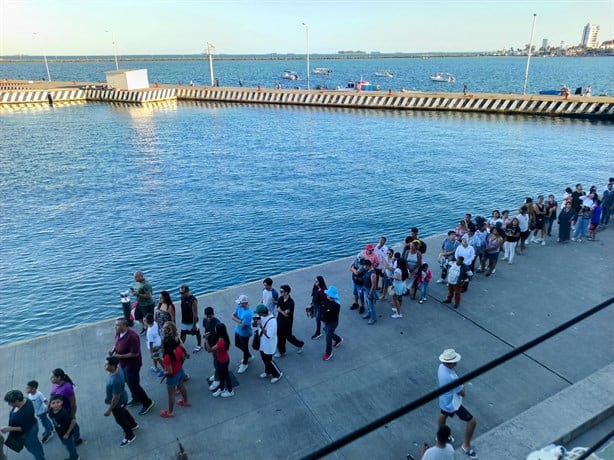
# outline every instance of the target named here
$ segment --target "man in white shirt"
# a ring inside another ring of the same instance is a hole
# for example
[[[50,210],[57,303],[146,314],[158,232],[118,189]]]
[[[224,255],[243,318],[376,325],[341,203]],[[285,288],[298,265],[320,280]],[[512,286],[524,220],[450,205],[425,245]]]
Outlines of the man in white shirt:
[[[436,437],[436,445],[432,447],[428,447],[426,443],[422,445],[422,455],[421,460],[454,460],[454,449],[450,442],[451,429],[445,424],[438,429]]]

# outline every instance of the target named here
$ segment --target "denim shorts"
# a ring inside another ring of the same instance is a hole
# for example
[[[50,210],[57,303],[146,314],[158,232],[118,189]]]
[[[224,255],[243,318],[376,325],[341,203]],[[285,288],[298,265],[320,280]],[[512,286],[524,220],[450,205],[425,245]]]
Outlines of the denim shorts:
[[[166,381],[167,386],[170,387],[177,387],[185,375],[183,368],[181,368],[177,373],[172,376],[167,376]]]

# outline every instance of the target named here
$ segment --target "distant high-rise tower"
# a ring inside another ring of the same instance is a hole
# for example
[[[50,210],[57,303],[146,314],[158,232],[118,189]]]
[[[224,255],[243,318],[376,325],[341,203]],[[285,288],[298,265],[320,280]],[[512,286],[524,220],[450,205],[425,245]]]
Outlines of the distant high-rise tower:
[[[581,45],[587,48],[597,48],[599,44],[598,40],[599,26],[588,23],[584,28],[582,38]]]
[[[549,39],[545,38],[542,40],[542,44],[541,48],[544,50],[548,50],[550,46]]]

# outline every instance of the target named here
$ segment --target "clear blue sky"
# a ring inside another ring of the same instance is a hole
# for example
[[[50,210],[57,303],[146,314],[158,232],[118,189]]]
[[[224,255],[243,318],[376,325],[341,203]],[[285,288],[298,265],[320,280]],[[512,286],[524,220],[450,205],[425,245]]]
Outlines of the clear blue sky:
[[[308,0],[61,0],[0,0],[0,55],[26,54],[39,55],[112,55],[114,38],[118,54],[192,54],[202,52],[208,41],[216,46],[216,53],[237,54],[258,53],[305,53],[307,39],[304,23],[308,24],[311,53],[335,53],[340,50],[395,52],[475,51],[522,47],[529,42],[533,13],[537,14],[534,44],[541,47],[542,38],[548,38],[553,46],[563,41],[570,46],[580,42],[583,27],[589,22],[600,25],[599,41],[614,39],[614,0],[472,0],[374,0],[370,1]]]

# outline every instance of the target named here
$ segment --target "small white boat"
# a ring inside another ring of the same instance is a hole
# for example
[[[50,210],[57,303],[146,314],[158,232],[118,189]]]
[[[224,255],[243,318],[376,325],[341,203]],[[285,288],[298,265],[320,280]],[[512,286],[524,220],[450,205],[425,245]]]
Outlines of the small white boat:
[[[288,80],[299,80],[299,76],[297,72],[293,71],[289,71],[287,70],[282,73],[282,78]]]
[[[384,71],[379,71],[375,72],[375,76],[380,77],[394,78],[394,73],[388,70],[382,70]]]
[[[448,73],[438,72],[436,73],[430,77],[432,81],[437,82],[454,83],[456,82],[456,78],[452,75]]]
[[[327,68],[324,68],[318,67],[313,69],[313,74],[320,75],[328,76],[332,75],[332,70]]]

